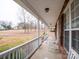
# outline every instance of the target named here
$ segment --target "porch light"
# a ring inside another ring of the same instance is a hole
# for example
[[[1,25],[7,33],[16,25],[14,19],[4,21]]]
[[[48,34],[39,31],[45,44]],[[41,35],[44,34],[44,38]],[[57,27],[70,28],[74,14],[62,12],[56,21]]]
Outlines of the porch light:
[[[49,8],[45,8],[45,12],[48,13],[49,12]]]

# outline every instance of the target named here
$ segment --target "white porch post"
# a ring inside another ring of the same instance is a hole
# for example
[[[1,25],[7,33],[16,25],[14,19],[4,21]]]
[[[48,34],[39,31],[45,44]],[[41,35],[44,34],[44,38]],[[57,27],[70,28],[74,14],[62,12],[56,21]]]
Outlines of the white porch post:
[[[43,30],[45,33],[45,25],[43,23]]]
[[[38,22],[37,30],[38,34],[38,38],[40,35],[40,23],[38,19]]]

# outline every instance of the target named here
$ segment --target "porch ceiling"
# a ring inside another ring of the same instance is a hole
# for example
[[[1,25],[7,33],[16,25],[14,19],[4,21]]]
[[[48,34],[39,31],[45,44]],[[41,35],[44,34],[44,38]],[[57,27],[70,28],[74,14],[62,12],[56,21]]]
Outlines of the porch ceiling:
[[[54,27],[56,22],[61,10],[65,0],[13,0],[15,1],[23,7],[32,14],[41,20],[47,25],[50,26],[50,23],[52,27],[53,26]],[[49,8],[49,12],[47,13],[45,12],[45,8]]]

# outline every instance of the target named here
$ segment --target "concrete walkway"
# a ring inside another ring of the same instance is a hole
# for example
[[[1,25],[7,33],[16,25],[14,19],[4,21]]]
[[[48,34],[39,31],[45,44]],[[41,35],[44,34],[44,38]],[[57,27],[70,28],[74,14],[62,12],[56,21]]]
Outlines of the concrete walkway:
[[[31,59],[63,59],[62,56],[62,55],[59,51],[57,44],[55,44],[56,40],[55,39],[54,32],[51,36],[51,34],[49,34],[50,36],[49,37],[42,45],[36,52],[32,57]]]

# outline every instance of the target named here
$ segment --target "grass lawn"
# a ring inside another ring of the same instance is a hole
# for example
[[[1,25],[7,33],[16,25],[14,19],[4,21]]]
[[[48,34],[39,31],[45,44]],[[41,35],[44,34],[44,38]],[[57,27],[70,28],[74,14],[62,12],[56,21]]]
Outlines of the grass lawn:
[[[27,33],[24,33],[23,30],[9,30],[7,31],[0,31],[0,52],[4,51],[11,48],[16,46],[25,42],[27,42],[36,36],[36,32],[34,31],[33,31],[29,33],[25,32]]]

